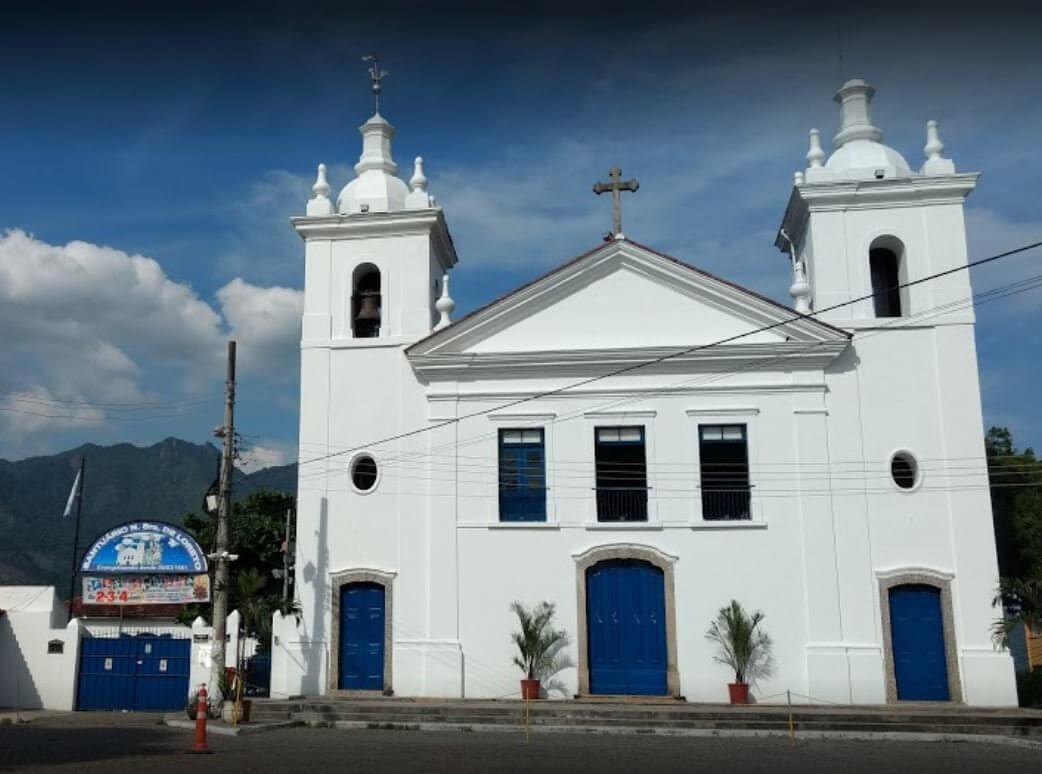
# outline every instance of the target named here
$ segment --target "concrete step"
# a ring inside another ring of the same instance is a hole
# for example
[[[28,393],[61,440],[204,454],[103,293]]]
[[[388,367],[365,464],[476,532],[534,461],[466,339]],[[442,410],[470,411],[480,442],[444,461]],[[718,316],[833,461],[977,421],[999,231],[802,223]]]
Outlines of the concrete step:
[[[546,701],[529,704],[527,721],[532,727],[626,729],[660,732],[702,730],[788,731],[790,710],[782,706],[739,707],[672,703],[660,704]],[[521,727],[525,721],[525,706],[519,701],[488,702],[472,701],[437,702],[398,700],[356,700],[325,698],[306,701],[271,701],[254,703],[253,714],[259,720],[297,720],[314,725],[339,725],[343,727]],[[792,709],[792,722],[797,730],[829,732],[902,733],[1011,736],[1042,739],[1042,713],[1011,710],[975,710],[964,708],[906,707],[803,707]]]

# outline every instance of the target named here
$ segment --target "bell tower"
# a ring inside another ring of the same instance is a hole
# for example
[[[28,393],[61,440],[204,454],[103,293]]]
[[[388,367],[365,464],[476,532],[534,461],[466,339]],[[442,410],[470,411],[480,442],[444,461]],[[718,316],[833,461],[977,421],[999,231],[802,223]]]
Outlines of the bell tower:
[[[826,158],[818,129],[811,129],[806,169],[795,174],[795,182],[775,245],[790,256],[795,277],[790,292],[800,313],[820,312],[821,318],[835,324],[867,327],[888,324],[886,318],[916,316],[929,309],[970,296],[968,273],[958,272],[936,281],[905,288],[899,286],[925,276],[966,265],[967,257],[963,203],[976,184],[977,173],[956,173],[954,163],[944,157],[936,120],[926,124],[925,159],[920,169],[914,172],[900,152],[883,143],[883,132],[873,124],[870,107],[876,90],[860,78],[846,81],[833,98],[840,106],[840,126],[833,138],[834,151]],[[829,308],[870,294],[873,298],[835,309]],[[963,316],[972,321],[972,308]]]
[[[427,587],[438,586],[426,573],[426,534],[434,507],[422,498],[399,510],[399,499],[407,498],[411,483],[393,463],[398,454],[422,452],[427,438],[414,439],[414,447],[387,441],[428,421],[426,395],[402,351],[449,322],[454,303],[448,294],[447,275],[458,260],[444,215],[429,190],[422,159],[417,157],[408,183],[400,178],[392,153],[393,127],[377,110],[360,128],[362,148],[353,176],[333,198],[326,165],[320,164],[305,215],[290,219],[304,243],[305,271],[301,348],[296,587],[304,613],[299,624],[289,618],[280,636],[296,659],[290,692],[312,694],[344,687],[336,669],[341,620],[331,612],[338,609],[345,584],[360,573],[379,578],[385,585],[388,622],[394,597],[394,619],[414,628],[427,616],[421,604]],[[389,667],[383,684],[405,692],[422,692],[425,687],[392,680]],[[388,640],[384,651],[399,663],[404,656]],[[441,643],[452,630],[429,635]],[[446,680],[461,685],[458,668]],[[408,579],[397,574],[407,566]],[[443,598],[455,600],[452,588]]]
[[[345,185],[333,203],[325,165],[320,165],[305,216],[292,218],[293,226],[305,241],[305,302],[303,342],[337,342],[337,346],[410,343],[429,334],[441,313],[436,306],[445,285],[444,278],[458,260],[442,211],[429,193],[422,158],[416,157],[409,185],[397,176],[398,167],[390,150],[395,128],[377,112],[359,128],[363,138],[361,155],[354,169],[357,176]]]
[[[944,155],[936,121],[926,122],[924,160],[916,171],[898,151],[886,144],[870,113],[875,90],[862,79],[846,81],[835,95],[841,116],[827,159],[818,130],[811,129],[806,169],[797,173],[775,244],[789,256],[793,269],[792,294],[797,312],[810,313],[849,332],[851,344],[824,372],[820,414],[799,414],[796,436],[813,440],[806,447],[825,461],[831,488],[828,505],[801,503],[808,602],[806,661],[809,694],[838,702],[896,700],[895,641],[889,626],[894,583],[921,584],[941,595],[950,583],[960,600],[944,625],[945,658],[952,675],[946,690],[953,700],[979,704],[1006,703],[1013,692],[1009,655],[993,650],[990,633],[994,579],[998,577],[983,439],[984,435],[964,213],[965,200],[977,184],[977,173],[959,173]],[[844,475],[856,476],[857,483],[838,483]],[[853,675],[852,690],[841,687]],[[812,567],[835,569],[816,574]]]

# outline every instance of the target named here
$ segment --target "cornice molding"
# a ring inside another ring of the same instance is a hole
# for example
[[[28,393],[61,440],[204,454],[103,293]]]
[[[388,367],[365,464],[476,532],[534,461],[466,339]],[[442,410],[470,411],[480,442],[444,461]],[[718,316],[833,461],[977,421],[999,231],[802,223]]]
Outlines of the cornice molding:
[[[725,395],[729,397],[742,395],[787,394],[825,394],[829,390],[823,382],[788,382],[772,384],[744,385],[685,385],[650,388],[655,395]],[[463,391],[455,389],[442,391],[430,390],[427,395],[430,404],[495,401],[503,402],[538,398],[543,394],[537,390],[522,392],[516,390],[499,392],[487,390]],[[649,387],[635,386],[630,389],[590,389],[586,388],[554,393],[553,400],[572,399],[587,401],[591,399],[624,399],[647,396]]]
[[[456,379],[464,374],[480,372],[486,377],[491,372],[512,376],[538,376],[559,377],[565,374],[602,373],[606,369],[643,365],[638,371],[643,374],[682,371],[712,371],[715,365],[721,371],[730,371],[737,367],[783,359],[787,370],[821,370],[848,346],[850,340],[844,337],[810,344],[803,342],[786,342],[705,346],[688,351],[681,347],[661,347],[497,353],[450,353],[428,354],[406,353],[414,370],[428,380]]]
[[[810,213],[849,210],[861,210],[955,204],[962,204],[975,187],[981,173],[957,173],[944,175],[915,175],[911,177],[857,180],[841,180],[804,183],[793,187],[775,242],[776,247],[787,254],[788,244],[780,235],[783,228],[797,243],[802,240]]]
[[[338,240],[367,239],[396,236],[411,236],[429,234],[436,244],[437,254],[448,258],[447,267],[454,266],[458,261],[453,241],[441,208],[397,211],[389,213],[339,214],[324,216],[294,216],[289,219],[297,232],[303,239],[334,239]]]

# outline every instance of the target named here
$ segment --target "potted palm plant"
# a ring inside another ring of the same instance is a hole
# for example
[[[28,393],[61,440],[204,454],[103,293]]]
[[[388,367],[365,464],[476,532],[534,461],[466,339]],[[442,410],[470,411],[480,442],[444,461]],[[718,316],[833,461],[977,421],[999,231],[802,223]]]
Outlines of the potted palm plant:
[[[530,610],[516,600],[510,607],[518,618],[520,630],[511,636],[518,650],[513,661],[523,672],[525,676],[521,681],[521,695],[524,700],[538,699],[540,695],[541,678],[555,670],[557,653],[567,644],[568,638],[566,631],[554,629],[552,623],[555,612],[555,605],[546,601],[542,602]]]
[[[769,676],[773,666],[771,637],[759,627],[765,617],[763,612],[758,610],[749,615],[738,601],[732,600],[730,604],[721,608],[706,633],[706,638],[719,646],[714,660],[730,667],[735,672],[735,682],[728,685],[731,704],[748,704],[750,682],[761,676]]]

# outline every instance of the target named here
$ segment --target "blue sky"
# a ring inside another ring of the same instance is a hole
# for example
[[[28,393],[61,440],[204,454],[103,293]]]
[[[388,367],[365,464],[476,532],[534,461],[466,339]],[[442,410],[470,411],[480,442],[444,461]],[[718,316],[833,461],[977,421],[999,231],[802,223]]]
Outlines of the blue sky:
[[[48,453],[82,443],[149,442],[171,435],[202,442],[219,421],[223,340],[233,334],[241,344],[239,428],[246,438],[246,462],[255,466],[292,459],[296,438],[298,293],[302,280],[302,248],[286,219],[302,212],[318,161],[327,163],[335,191],[345,183],[361,148],[357,128],[372,111],[362,53],[376,49],[390,73],[381,110],[398,129],[394,152],[406,178],[411,158],[424,155],[431,190],[444,207],[461,259],[452,281],[458,316],[595,244],[610,225],[610,204],[589,189],[615,163],[642,186],[624,205],[625,231],[631,237],[787,303],[786,260],[771,246],[796,170],[803,167],[809,127],[830,139],[839,118],[831,96],[846,77],[863,76],[877,87],[874,120],[915,168],[921,163],[925,121],[938,119],[946,151],[960,170],[985,172],[967,210],[971,255],[978,257],[1042,237],[1038,190],[1041,113],[1040,17],[990,6],[986,14],[874,11],[858,16],[815,13],[616,17],[592,11],[551,18],[399,14],[365,18],[343,6],[311,11],[194,12],[186,6],[144,19],[126,12],[76,11],[11,19],[0,34],[3,106],[0,124],[0,329],[9,345],[0,349],[0,458]],[[1037,402],[1042,290],[980,307],[978,337],[986,422],[1009,425],[1020,443],[1042,444],[1042,411]],[[1042,251],[974,273],[977,292],[1038,272]]]

